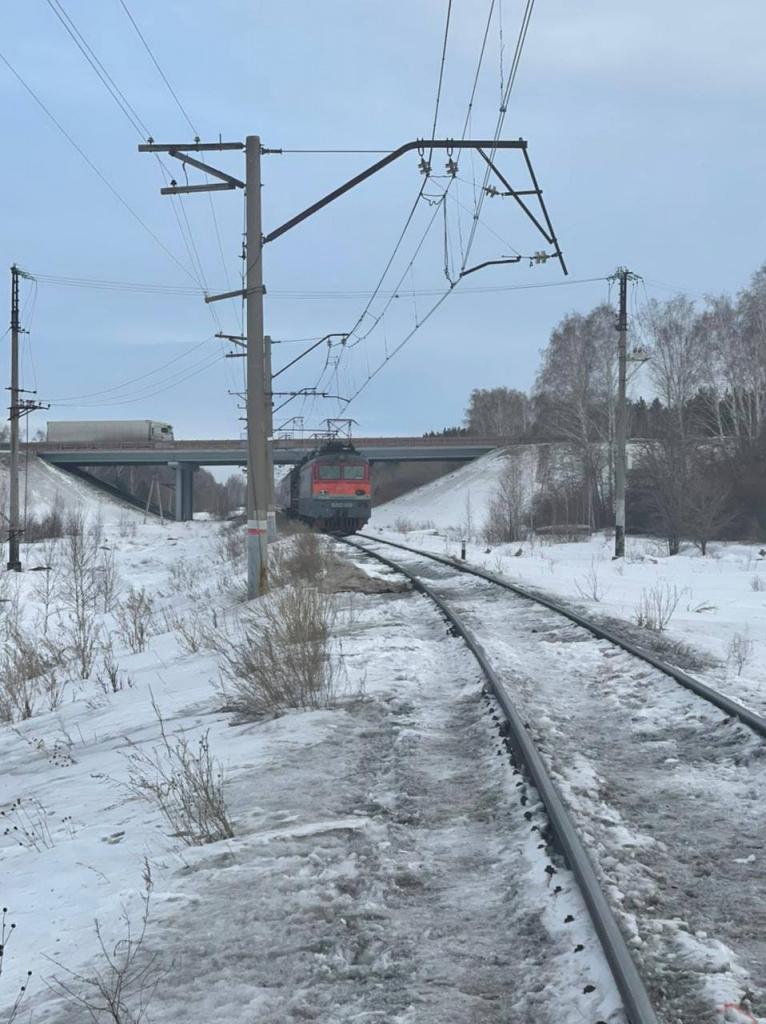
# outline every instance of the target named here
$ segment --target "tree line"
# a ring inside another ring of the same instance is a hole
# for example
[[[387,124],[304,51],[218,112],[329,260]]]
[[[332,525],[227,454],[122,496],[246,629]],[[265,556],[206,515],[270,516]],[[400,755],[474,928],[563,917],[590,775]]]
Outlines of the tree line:
[[[629,389],[637,393],[627,404],[629,448],[628,527],[632,532],[657,532],[666,538],[671,555],[687,539],[704,549],[711,538],[719,536],[766,539],[766,263],[736,295],[709,296],[700,304],[681,293],[662,301],[650,297],[637,305],[628,322]],[[506,387],[472,390],[462,425],[431,434],[501,437],[513,440],[564,442],[571,455],[572,471],[557,480],[549,480],[535,502],[536,521],[543,525],[577,521],[597,529],[612,524],[618,373],[616,309],[606,302],[588,311],[567,313],[552,330],[529,393]]]
[[[174,508],[175,472],[167,466],[119,466],[96,466],[86,467],[91,475],[118,488],[145,503],[151,493],[154,504],[158,489],[164,511],[172,513]],[[221,484],[206,469],[199,469],[194,473],[193,492],[194,512],[205,512],[219,518],[225,518],[231,513],[245,505],[246,493],[246,477],[241,473],[233,473]]]

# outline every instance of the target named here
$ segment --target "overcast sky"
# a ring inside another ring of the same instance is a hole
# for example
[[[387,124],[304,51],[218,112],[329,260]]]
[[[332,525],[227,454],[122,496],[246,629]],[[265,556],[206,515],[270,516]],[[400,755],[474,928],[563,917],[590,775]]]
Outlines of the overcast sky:
[[[524,137],[570,271],[566,280],[557,264],[496,266],[468,276],[396,355],[391,355],[446,288],[444,248],[453,277],[462,264],[483,169],[479,158],[460,153],[458,176],[441,207],[429,204],[446,186],[443,154],[434,154],[434,175],[381,292],[358,328],[355,347],[320,349],[278,380],[282,391],[314,385],[354,400],[346,414],[358,420],[357,434],[409,434],[459,423],[471,387],[530,387],[549,332],[566,311],[586,311],[609,294],[603,278],[622,263],[646,278],[633,301],[686,288],[692,295],[737,290],[766,258],[766,218],[763,199],[766,6],[758,0],[648,0],[632,7],[609,0],[537,0],[502,132],[504,138]],[[0,51],[121,197],[117,198],[0,61],[2,136],[0,251],[4,269],[14,262],[42,280],[25,285],[23,383],[52,407],[30,421],[33,430],[50,418],[150,418],[171,421],[179,437],[227,437],[239,433],[237,399],[226,393],[242,387],[242,360],[225,360],[214,332],[242,330],[238,303],[204,304],[200,293],[238,287],[244,199],[240,191],[172,199],[158,195],[164,179],[156,158],[136,152],[141,138],[83,58],[52,8],[66,12],[156,141],[192,141],[192,132],[118,0],[26,0],[0,9]],[[175,2],[124,0],[202,141],[238,141],[257,133],[268,148],[389,150],[431,132],[448,0],[331,0]],[[354,328],[394,248],[422,182],[414,152],[270,245],[264,251],[266,329],[276,339],[275,370],[300,352],[303,340]],[[267,232],[378,158],[370,154],[286,154],[263,157],[263,221]],[[453,0],[437,136],[461,137],[490,0]],[[487,198],[467,265],[547,248],[511,199]],[[470,123],[470,137],[492,137],[501,94],[500,25],[494,18]],[[507,78],[525,3],[495,0],[503,16],[503,77]],[[294,401],[279,416],[304,413],[308,427],[340,412],[338,401]],[[65,286],[48,276],[163,286],[158,293]],[[497,160],[515,188],[528,185],[519,153],[505,152]],[[244,157],[238,152],[209,155],[210,162],[244,177]],[[414,260],[415,251],[433,214],[435,223]],[[365,387],[365,382],[387,356],[392,358]],[[181,165],[165,160],[180,182]]]

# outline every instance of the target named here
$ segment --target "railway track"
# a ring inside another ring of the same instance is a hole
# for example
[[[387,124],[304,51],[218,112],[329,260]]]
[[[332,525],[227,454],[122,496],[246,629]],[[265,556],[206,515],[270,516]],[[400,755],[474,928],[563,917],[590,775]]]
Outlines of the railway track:
[[[712,688],[596,624],[492,574],[440,556],[376,538],[345,542],[407,576],[416,588],[430,598],[472,650],[507,723],[509,747],[535,786],[546,809],[558,849],[574,872],[632,1024],[704,1022],[725,1019],[753,1021],[750,1010],[763,1005],[766,970],[766,901],[756,862],[766,854],[766,832],[757,809],[766,787],[766,721]],[[396,561],[379,551],[380,544],[403,551]]]

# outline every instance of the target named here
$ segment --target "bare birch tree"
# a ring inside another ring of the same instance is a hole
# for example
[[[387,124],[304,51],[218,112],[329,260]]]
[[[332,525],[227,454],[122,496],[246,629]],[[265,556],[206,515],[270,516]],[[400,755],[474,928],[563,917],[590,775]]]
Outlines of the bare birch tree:
[[[650,344],[649,375],[656,393],[674,415],[678,434],[682,437],[687,433],[688,405],[705,380],[704,366],[705,360],[694,302],[683,294],[662,302],[651,298],[640,311],[640,321]]]
[[[498,387],[491,389],[474,389],[471,393],[465,417],[466,429],[470,435],[481,437],[521,438],[527,430],[529,419],[529,399],[523,392],[505,387]]]

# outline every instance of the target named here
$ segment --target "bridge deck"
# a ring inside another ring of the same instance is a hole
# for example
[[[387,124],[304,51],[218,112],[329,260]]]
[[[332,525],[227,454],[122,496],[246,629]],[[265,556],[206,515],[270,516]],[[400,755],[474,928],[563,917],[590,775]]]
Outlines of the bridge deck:
[[[24,447],[52,464],[67,465],[164,465],[175,463],[202,465],[245,465],[247,461],[246,441],[211,439],[207,440],[181,440],[170,442],[89,443],[35,442]],[[494,449],[515,443],[507,439],[499,438],[484,439],[467,437],[441,438],[382,437],[353,439],[355,447],[373,461],[433,461],[472,460]],[[292,439],[278,439],[273,442],[275,464],[294,464],[322,443],[316,440]]]

